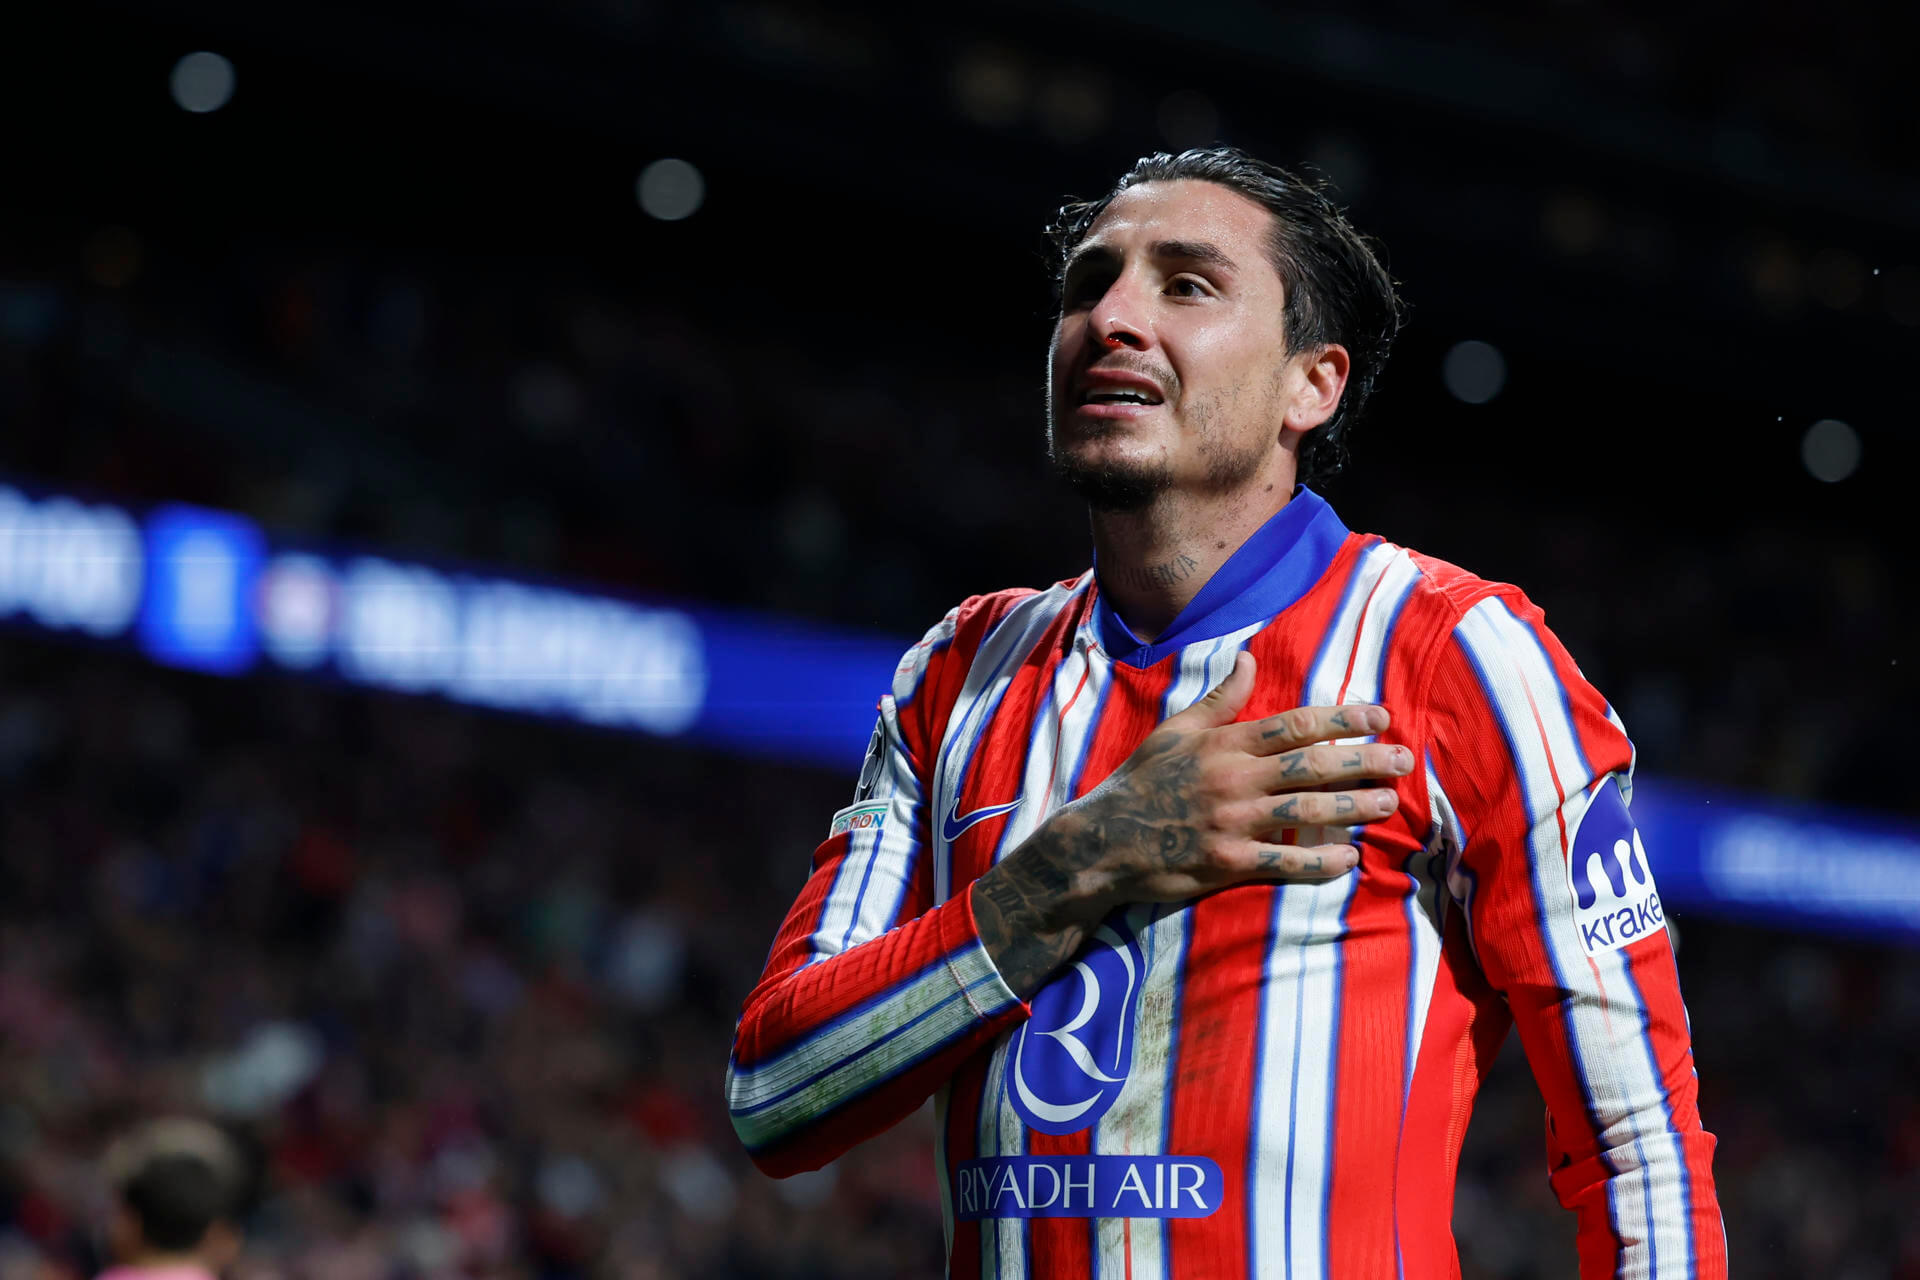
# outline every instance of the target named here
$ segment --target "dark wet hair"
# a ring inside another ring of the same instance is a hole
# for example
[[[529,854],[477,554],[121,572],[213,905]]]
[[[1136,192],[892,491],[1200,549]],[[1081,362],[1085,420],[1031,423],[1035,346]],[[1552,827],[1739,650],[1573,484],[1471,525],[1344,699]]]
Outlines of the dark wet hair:
[[[1104,197],[1062,205],[1046,232],[1054,248],[1054,290],[1059,302],[1066,264],[1097,218],[1118,195],[1139,183],[1188,179],[1217,183],[1256,202],[1275,215],[1268,248],[1285,290],[1283,318],[1288,356],[1330,343],[1345,346],[1350,358],[1349,380],[1334,415],[1300,442],[1297,480],[1313,485],[1340,471],[1348,460],[1348,435],[1373,391],[1403,318],[1404,306],[1374,244],[1354,228],[1327,196],[1325,181],[1308,180],[1233,147],[1219,146],[1171,154],[1160,152],[1139,159]]]
[[[107,1156],[107,1175],[117,1194],[138,1222],[145,1245],[167,1253],[185,1253],[200,1247],[214,1223],[231,1219],[237,1208],[241,1174],[237,1150],[225,1134],[209,1123],[181,1118],[152,1121],[116,1143]]]

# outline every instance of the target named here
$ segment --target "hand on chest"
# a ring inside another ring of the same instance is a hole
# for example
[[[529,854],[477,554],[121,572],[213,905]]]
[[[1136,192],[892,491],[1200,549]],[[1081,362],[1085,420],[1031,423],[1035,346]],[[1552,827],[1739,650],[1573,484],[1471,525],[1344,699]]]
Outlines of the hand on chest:
[[[1118,769],[1163,720],[1193,705],[1230,672],[1237,645],[1177,654],[1146,670],[1115,663],[1096,650],[1077,648],[1050,672],[1024,671],[1009,679],[990,704],[957,718],[932,780],[932,833],[939,857],[949,860],[954,884],[965,884],[1019,845],[1055,811],[1098,786]],[[1401,809],[1387,817],[1352,824],[1326,823],[1328,805],[1311,801],[1276,804],[1276,841],[1310,846],[1346,842],[1357,825],[1366,862],[1371,848],[1401,856],[1419,843],[1408,825],[1410,778],[1400,782]],[[1253,721],[1305,704],[1300,698],[1318,693],[1327,705],[1336,705],[1335,689],[1311,690],[1301,663],[1263,658],[1255,691],[1239,720]],[[1328,745],[1355,745],[1376,740],[1362,733]],[[1403,741],[1390,730],[1379,741]],[[1345,702],[1361,701],[1349,687]],[[1334,790],[1337,783],[1302,790]]]

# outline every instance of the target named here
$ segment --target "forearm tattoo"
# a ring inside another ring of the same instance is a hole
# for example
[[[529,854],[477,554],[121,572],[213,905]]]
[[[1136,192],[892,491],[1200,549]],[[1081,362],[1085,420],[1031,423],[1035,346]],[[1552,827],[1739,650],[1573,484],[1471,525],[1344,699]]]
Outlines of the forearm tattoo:
[[[1069,821],[1048,823],[977,882],[976,921],[983,941],[1009,987],[1025,999],[1077,950],[1105,907],[1090,896],[1075,897],[1080,874],[1094,867],[1112,850],[1130,847],[1146,855],[1150,866],[1163,871],[1178,868],[1196,856],[1201,841],[1188,798],[1198,763],[1189,753],[1173,751],[1180,739],[1170,734],[1164,742],[1149,743],[1116,785]]]

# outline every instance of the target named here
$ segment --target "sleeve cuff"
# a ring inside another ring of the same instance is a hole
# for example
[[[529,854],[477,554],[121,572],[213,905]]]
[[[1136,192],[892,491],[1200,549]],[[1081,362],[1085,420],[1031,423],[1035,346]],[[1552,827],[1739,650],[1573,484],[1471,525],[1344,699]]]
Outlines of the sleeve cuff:
[[[1031,1011],[1005,983],[980,937],[972,906],[971,884],[940,908],[940,937],[945,951],[948,971],[977,1015],[984,1021],[1000,1019],[1016,1009],[1024,1019]]]

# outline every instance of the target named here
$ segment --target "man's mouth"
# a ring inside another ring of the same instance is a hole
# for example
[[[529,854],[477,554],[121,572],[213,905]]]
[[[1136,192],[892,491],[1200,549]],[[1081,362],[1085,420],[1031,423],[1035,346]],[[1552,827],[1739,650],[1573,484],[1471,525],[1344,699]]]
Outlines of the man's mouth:
[[[1077,404],[1084,406],[1102,405],[1113,406],[1151,407],[1163,403],[1163,397],[1157,385],[1145,376],[1117,370],[1092,372],[1079,381]]]

